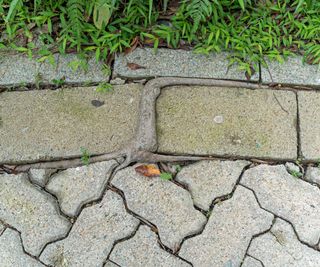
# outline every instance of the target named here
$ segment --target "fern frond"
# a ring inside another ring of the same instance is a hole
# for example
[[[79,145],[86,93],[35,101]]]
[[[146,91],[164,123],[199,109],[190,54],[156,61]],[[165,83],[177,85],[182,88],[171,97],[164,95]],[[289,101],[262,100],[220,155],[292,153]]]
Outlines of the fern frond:
[[[84,27],[85,20],[84,16],[85,2],[84,0],[68,0],[67,4],[68,20],[68,26],[70,29],[71,33],[75,38],[77,42],[78,50],[79,50],[81,42],[82,35]]]

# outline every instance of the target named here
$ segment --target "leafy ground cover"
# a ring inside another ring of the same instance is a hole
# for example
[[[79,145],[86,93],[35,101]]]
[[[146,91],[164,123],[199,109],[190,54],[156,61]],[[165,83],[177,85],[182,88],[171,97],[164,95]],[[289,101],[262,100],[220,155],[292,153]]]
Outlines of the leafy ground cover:
[[[97,59],[110,60],[115,52],[128,52],[140,45],[158,47],[193,49],[198,53],[218,52],[224,50],[233,51],[229,64],[237,63],[240,69],[246,70],[249,75],[257,68],[257,63],[265,64],[266,58],[280,60],[289,55],[296,53],[302,54],[307,62],[311,64],[320,64],[320,1],[314,0],[184,0],[94,0],[90,1],[80,0],[0,0],[0,51],[15,50],[26,53],[30,56],[37,55],[40,60],[53,60],[52,53],[57,52],[64,53],[72,51],[77,51],[84,55],[90,52],[95,53]]]

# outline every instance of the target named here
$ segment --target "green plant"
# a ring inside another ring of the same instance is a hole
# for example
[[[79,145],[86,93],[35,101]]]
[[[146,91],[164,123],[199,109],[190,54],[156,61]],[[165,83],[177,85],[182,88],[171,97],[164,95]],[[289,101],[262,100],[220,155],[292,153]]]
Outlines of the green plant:
[[[90,154],[88,150],[86,148],[82,147],[81,146],[80,151],[82,155],[81,158],[81,162],[85,165],[89,165],[90,161]]]
[[[61,78],[59,79],[53,79],[52,82],[56,87],[62,87],[65,83],[65,78]]]
[[[173,177],[171,173],[167,172],[163,172],[160,174],[160,178],[163,180],[167,180],[167,181],[172,179]]]
[[[100,82],[96,89],[96,92],[101,93],[106,93],[112,91],[112,87],[113,88],[111,84],[104,82],[101,83]]]
[[[290,170],[289,169],[289,173],[293,176],[297,178],[301,178],[303,175],[300,171]]]

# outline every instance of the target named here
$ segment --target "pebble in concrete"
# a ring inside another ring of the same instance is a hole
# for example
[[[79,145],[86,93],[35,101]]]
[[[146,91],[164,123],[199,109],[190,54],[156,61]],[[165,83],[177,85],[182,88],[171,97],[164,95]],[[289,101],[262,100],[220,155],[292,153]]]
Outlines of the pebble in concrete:
[[[190,265],[178,258],[170,254],[164,250],[160,248],[157,242],[157,238],[156,234],[151,231],[147,226],[141,226],[137,232],[134,237],[124,242],[122,242],[116,245],[109,258],[116,263],[121,266],[132,266],[137,267],[156,266],[158,267],[163,266],[186,267]]]
[[[162,180],[159,178],[149,178],[136,173],[134,167],[129,167],[116,174],[111,183],[124,192],[127,203],[129,209],[147,220],[157,226],[162,243],[175,251],[184,237],[195,233],[201,230],[206,221],[206,217],[194,208],[192,200],[189,192],[169,181]]]
[[[109,161],[101,162],[81,167],[71,168],[60,172],[53,176],[46,187],[47,190],[57,196],[62,211],[69,216],[76,216],[84,204],[97,199],[100,197],[104,189],[108,179],[113,169],[117,166],[117,162],[113,160]]]
[[[240,183],[246,186],[254,191],[261,206],[274,214],[291,222],[294,226],[301,240],[311,245],[316,245],[320,237],[320,189],[300,179],[294,177],[287,172],[284,165],[271,166],[265,165],[261,165],[246,171]]]
[[[249,256],[246,256],[244,261],[242,265],[240,266],[245,267],[263,267],[262,263],[255,259]]]
[[[245,161],[201,161],[183,168],[176,177],[176,180],[188,186],[189,191],[190,191],[195,205],[204,210],[208,210],[211,204],[214,199],[231,193],[243,169],[249,163]]]
[[[4,267],[44,267],[44,265],[28,255],[24,253],[19,235],[19,233],[11,229],[6,229],[0,237],[0,265]]]
[[[83,209],[67,238],[57,242],[48,245],[40,256],[40,260],[49,265],[74,267],[83,266],[101,266],[111,250],[115,241],[129,236],[134,232],[138,225],[139,221],[127,213],[120,195],[108,190],[102,201],[96,205]]]
[[[320,186],[320,168],[318,167],[308,167],[306,172],[305,179],[310,182],[314,183]]]
[[[273,215],[261,209],[260,208],[252,192],[239,185],[231,199],[224,201],[220,204],[215,206],[207,224],[202,234],[193,238],[186,240],[183,244],[179,253],[181,257],[192,263],[194,267],[210,267],[214,266],[221,267],[230,265],[233,266],[239,266],[244,257],[252,236],[256,235],[268,229],[272,225]]]
[[[49,242],[62,237],[66,234],[71,224],[63,217],[59,213],[56,202],[53,197],[46,193],[39,190],[28,181],[26,174],[13,175],[3,174],[0,177],[0,220],[16,228],[21,234],[23,245],[26,251],[33,255],[37,256],[45,245]]]
[[[44,187],[48,181],[50,176],[57,171],[54,169],[30,169],[29,172],[29,177],[32,182],[42,187]]]
[[[290,224],[278,218],[277,218],[275,223],[270,232],[269,232],[254,239],[253,240],[248,251],[248,254],[262,261],[265,266],[272,267],[284,266],[297,267],[305,266],[306,267],[314,267],[319,266],[320,258],[320,252],[302,244],[297,238]]]

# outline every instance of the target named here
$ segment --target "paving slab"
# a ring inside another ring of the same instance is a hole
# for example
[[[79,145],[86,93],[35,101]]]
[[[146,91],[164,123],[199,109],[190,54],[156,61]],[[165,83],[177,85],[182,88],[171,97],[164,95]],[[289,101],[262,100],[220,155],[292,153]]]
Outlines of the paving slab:
[[[300,119],[300,123],[301,149],[303,157],[308,160],[318,161],[320,157],[320,134],[319,136],[320,128],[320,122],[318,117],[320,110],[320,94],[317,92],[303,92],[298,92],[299,113]]]
[[[246,256],[244,261],[242,265],[240,266],[245,267],[263,267],[262,263],[259,261],[249,256]]]
[[[96,87],[66,88],[62,90],[37,90],[25,92],[6,92],[1,94],[0,101],[0,163],[17,163],[82,156],[81,147],[85,148],[91,154],[96,154],[112,152],[120,149],[132,139],[135,133],[138,119],[138,111],[142,86],[140,85],[132,84],[130,85],[114,86],[113,91],[108,93],[96,93]],[[91,100],[99,100],[102,106],[97,107],[92,104]]]
[[[70,226],[70,224],[68,220],[60,215],[58,210],[57,203],[53,197],[43,191],[38,189],[27,180],[27,174],[12,175],[6,174],[2,174],[0,177],[0,220],[16,228],[21,234],[23,245],[26,251],[33,255],[38,256],[42,249],[47,243],[63,237],[67,232]]]
[[[184,237],[200,231],[206,222],[206,217],[200,212],[194,209],[191,195],[184,189],[169,181],[162,180],[158,177],[153,179],[138,174],[133,167],[129,167],[118,172],[112,180],[112,184],[124,192],[125,198],[129,209],[147,220],[157,226],[162,243],[175,251],[178,248]]]
[[[296,108],[296,97],[294,93],[289,91],[255,90],[240,88],[205,87],[197,86],[175,86],[163,89],[157,103],[157,130],[159,146],[158,151],[162,153],[228,156],[236,156],[281,159],[297,159]]]
[[[243,161],[201,161],[185,167],[177,174],[176,179],[177,181],[186,185],[192,196],[195,205],[204,210],[209,210],[211,203],[215,198],[224,196],[231,193],[237,182],[244,167],[250,163]]]
[[[194,267],[210,267],[239,266],[244,258],[251,239],[255,235],[267,230],[271,225],[274,216],[260,208],[252,192],[244,187],[238,186],[231,199],[224,201],[214,207],[204,231],[200,235],[186,240],[182,245],[179,255],[183,258],[192,263]]]
[[[57,242],[48,245],[40,256],[40,260],[49,265],[74,267],[83,266],[102,266],[112,248],[114,243],[118,240],[128,237],[134,232],[140,222],[126,212],[122,199],[119,195],[108,190],[101,203],[83,209],[83,210],[73,226],[67,238]]]
[[[303,62],[303,56],[295,56],[293,57],[288,57],[288,59],[282,63],[275,61],[271,61],[267,60],[268,67],[262,66],[261,69],[261,79],[263,83],[275,83],[295,85],[311,86],[320,87],[320,70],[318,65],[310,65]]]
[[[100,162],[81,167],[71,168],[60,172],[53,176],[45,188],[57,197],[62,211],[69,216],[76,216],[83,205],[91,201],[96,200],[100,197],[113,170],[118,165],[115,160],[109,160],[111,161]]]
[[[293,225],[300,239],[312,246],[318,244],[320,237],[320,189],[316,186],[310,184],[289,174],[284,165],[269,166],[267,165],[261,165],[245,171],[240,183],[246,186],[254,191],[260,204],[263,208],[284,219],[290,221]]]
[[[0,236],[2,234],[5,229],[5,226],[4,225],[0,223]]]
[[[212,53],[208,55],[197,54],[192,51],[167,49],[161,48],[156,52],[151,48],[138,48],[126,55],[122,54],[117,55],[114,64],[114,75],[127,78],[136,79],[140,78],[169,77],[183,77],[206,78],[241,80],[247,80],[245,72],[237,69],[236,65],[229,67],[228,53]],[[258,81],[259,79],[258,74],[254,74],[251,78],[252,81]]]
[[[6,229],[0,237],[0,265],[4,267],[42,267],[46,266],[42,264],[30,256],[24,253],[19,235],[19,233],[11,229]]]
[[[29,177],[31,181],[32,182],[42,187],[44,187],[48,181],[51,175],[57,171],[54,169],[30,169],[29,172]]]
[[[116,245],[111,254],[110,259],[115,262],[120,266],[145,267],[165,267],[169,266],[180,267],[187,267],[192,265],[185,262],[162,249],[159,246],[156,234],[150,230],[150,228],[146,226],[141,226],[137,232],[134,237],[126,241],[120,243]]]
[[[306,180],[310,182],[314,183],[320,186],[320,168],[318,167],[308,167],[306,171],[305,177],[305,181]]]
[[[320,258],[320,251],[317,251],[301,243],[297,238],[291,225],[283,220],[277,218],[275,223],[270,231],[265,234],[253,239],[248,251],[249,254],[263,262],[264,266],[273,267],[283,266],[298,267],[304,266],[309,267],[314,267],[319,266]]]

